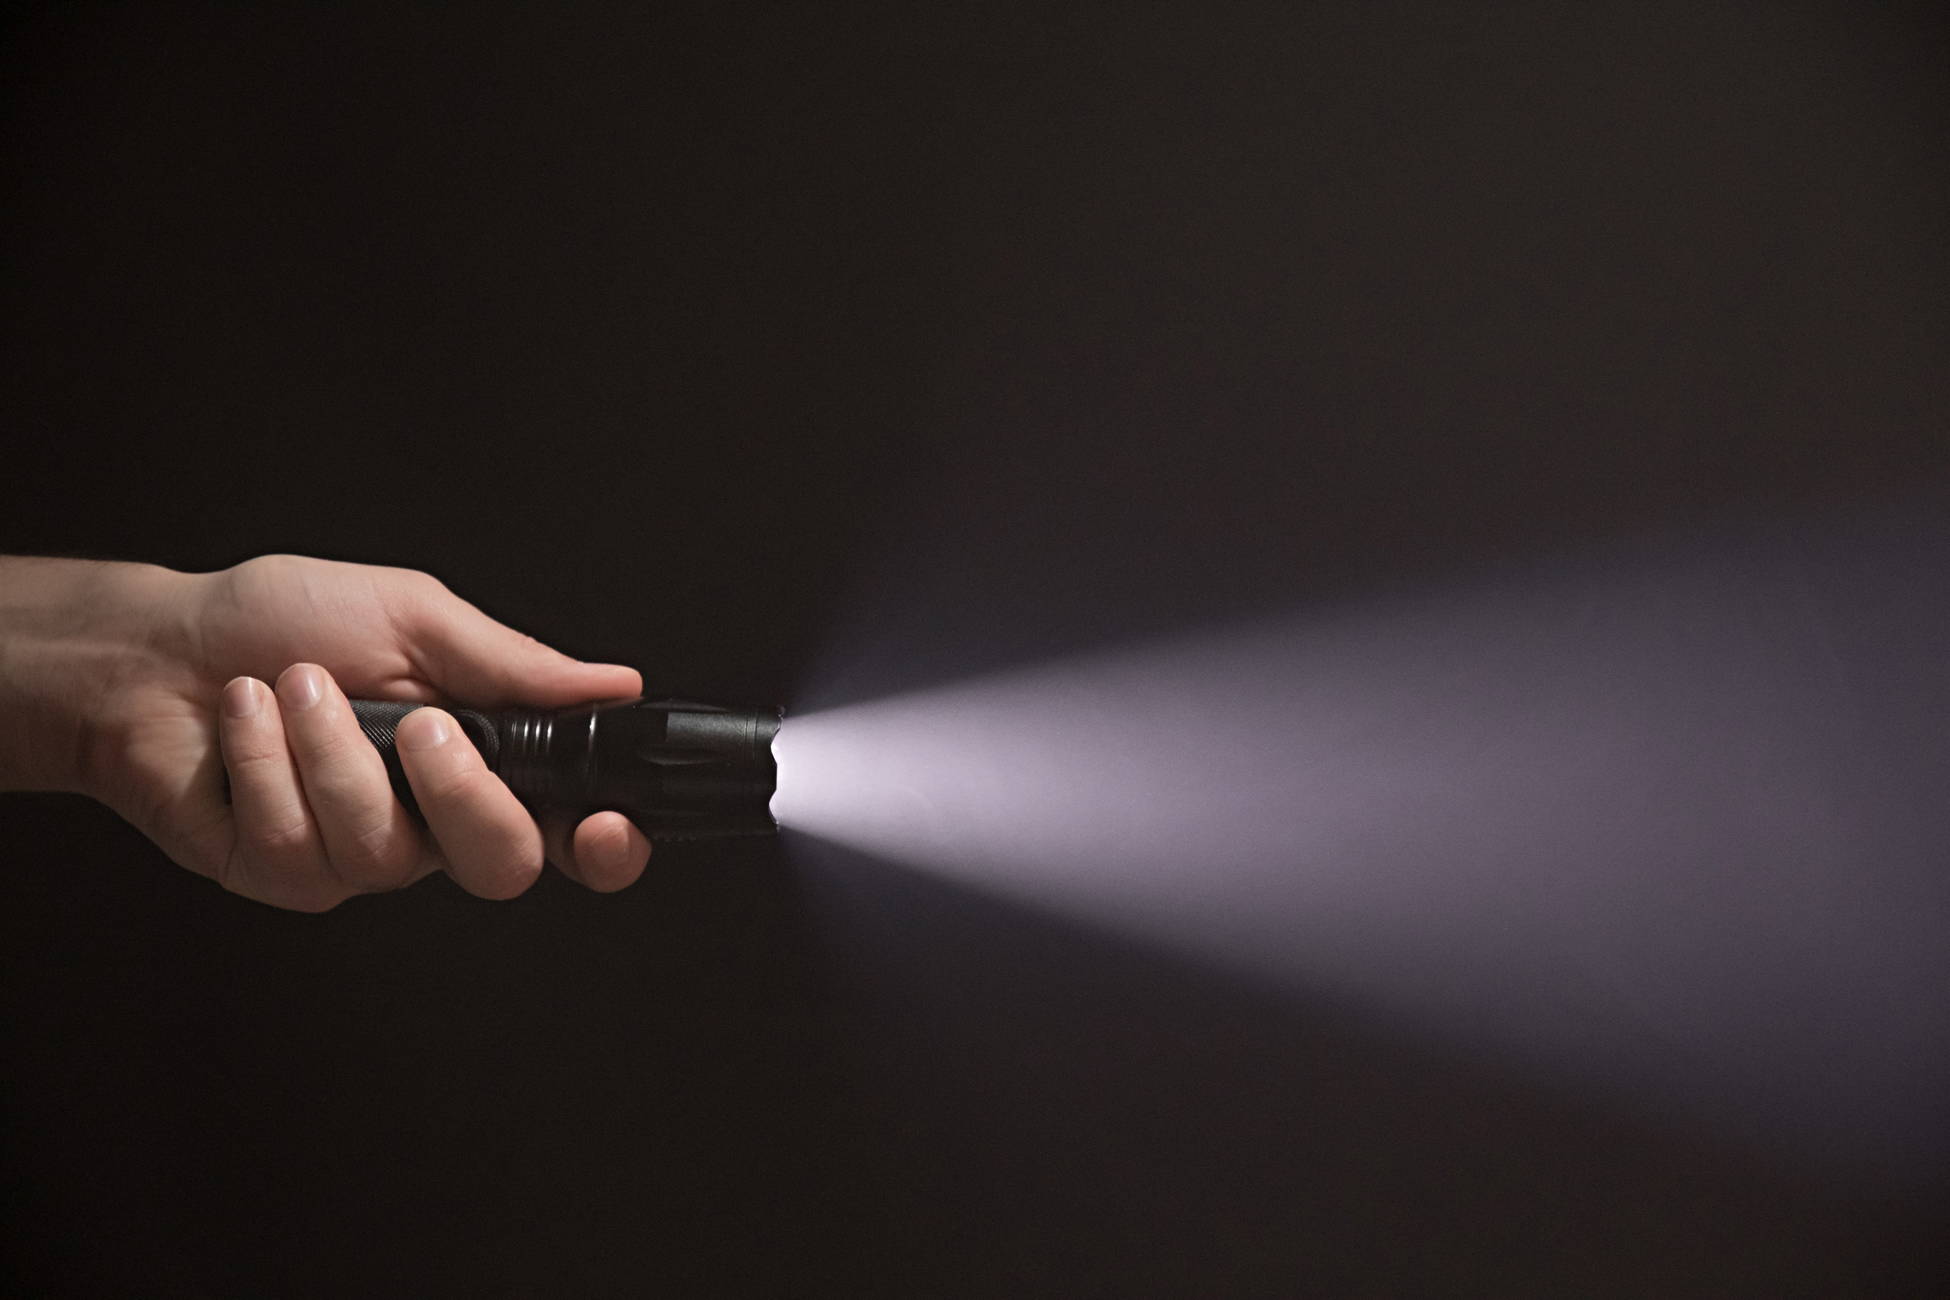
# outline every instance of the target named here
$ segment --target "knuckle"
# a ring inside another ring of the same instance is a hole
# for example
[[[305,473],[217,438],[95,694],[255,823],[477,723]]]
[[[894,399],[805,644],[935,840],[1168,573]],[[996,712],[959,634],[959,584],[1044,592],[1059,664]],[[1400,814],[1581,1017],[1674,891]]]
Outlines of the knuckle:
[[[279,905],[287,909],[313,915],[320,915],[334,910],[356,894],[355,892],[338,885],[305,890]]]
[[[250,840],[254,857],[268,864],[286,863],[311,852],[313,841],[312,829],[308,821],[301,817],[295,817],[273,823],[259,830]]]
[[[403,589],[414,594],[438,595],[447,593],[447,586],[436,577],[424,571],[405,567],[394,567],[386,571],[389,578]]]
[[[290,742],[306,773],[307,783],[316,778],[332,780],[348,795],[376,791],[386,785],[384,761],[375,747],[350,723],[346,725],[296,731]],[[378,798],[374,792],[364,797]]]
[[[467,888],[480,897],[500,901],[511,899],[525,892],[539,877],[543,868],[542,856],[524,854],[505,858],[471,874],[472,883]]]
[[[396,888],[411,871],[414,854],[390,825],[367,825],[354,828],[343,846],[333,852],[333,863],[340,878],[357,889],[368,892]]]
[[[347,737],[339,729],[330,729],[302,735],[296,739],[295,745],[314,760],[330,763],[341,762],[356,753]]]
[[[371,822],[355,826],[348,837],[348,847],[355,860],[379,862],[396,856],[394,849],[400,839],[393,826],[383,822]]]
[[[467,891],[479,897],[501,900],[510,899],[526,891],[546,869],[546,861],[540,836],[510,826],[495,833],[484,834],[461,849],[458,845],[448,853],[450,872]]]
[[[226,765],[233,783],[240,785],[254,784],[264,777],[278,775],[287,761],[286,752],[278,745],[262,738],[232,741],[226,748]]]
[[[310,843],[302,825],[295,832],[283,830],[261,834],[238,843],[224,861],[216,879],[229,892],[285,910],[315,914],[329,912],[357,892],[333,877]]]
[[[274,580],[287,576],[296,568],[304,564],[302,557],[287,553],[270,553],[250,558],[232,567],[232,572],[238,575],[255,579]]]
[[[521,851],[506,858],[502,863],[499,870],[501,878],[515,886],[517,891],[525,889],[539,877],[545,866],[543,856],[538,852]]]
[[[393,801],[382,774],[376,783],[364,774],[331,767],[308,768],[304,772],[302,784],[306,801],[327,839],[334,844],[358,842],[368,826],[382,822]]]
[[[416,795],[423,804],[433,804],[445,807],[477,806],[493,793],[485,783],[493,777],[482,764],[477,762],[469,765],[457,764],[450,768],[426,774],[413,782]]]

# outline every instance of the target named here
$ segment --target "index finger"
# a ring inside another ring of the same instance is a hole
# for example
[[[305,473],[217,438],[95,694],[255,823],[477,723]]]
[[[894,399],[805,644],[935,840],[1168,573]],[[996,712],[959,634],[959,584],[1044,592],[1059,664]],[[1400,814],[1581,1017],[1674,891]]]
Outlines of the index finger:
[[[543,833],[503,781],[487,768],[478,750],[464,737],[452,716],[435,707],[422,707],[406,715],[396,729],[396,748],[419,807],[447,862],[450,875],[467,891],[485,899],[510,899],[525,891],[544,869]]]

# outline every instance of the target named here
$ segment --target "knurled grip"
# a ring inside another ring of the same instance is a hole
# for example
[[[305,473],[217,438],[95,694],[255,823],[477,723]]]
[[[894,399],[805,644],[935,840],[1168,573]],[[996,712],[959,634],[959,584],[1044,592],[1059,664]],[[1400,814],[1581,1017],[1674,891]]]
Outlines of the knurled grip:
[[[424,705],[416,702],[351,700],[351,707],[363,733],[382,756],[394,792],[406,806],[417,814],[417,805],[397,752],[396,730],[401,718]],[[496,770],[500,746],[498,725],[490,715],[472,709],[448,708],[448,712],[455,718],[463,734],[482,755],[489,770]]]

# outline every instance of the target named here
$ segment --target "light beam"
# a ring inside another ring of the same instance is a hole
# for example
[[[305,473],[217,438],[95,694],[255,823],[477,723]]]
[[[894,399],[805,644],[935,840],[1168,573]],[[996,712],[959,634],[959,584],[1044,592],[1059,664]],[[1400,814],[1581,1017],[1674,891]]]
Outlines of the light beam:
[[[785,826],[1146,939],[1314,996],[1338,996],[1427,1032],[1667,1107],[1679,1107],[1844,1164],[1925,1175],[1950,1159],[1943,1098],[1950,1093],[1950,926],[1950,726],[1950,535],[1939,520],[1910,520],[1838,535],[1770,529],[1625,544],[1575,562],[1508,571],[1453,591],[1413,593],[1228,628],[793,718],[780,736],[778,815]]]

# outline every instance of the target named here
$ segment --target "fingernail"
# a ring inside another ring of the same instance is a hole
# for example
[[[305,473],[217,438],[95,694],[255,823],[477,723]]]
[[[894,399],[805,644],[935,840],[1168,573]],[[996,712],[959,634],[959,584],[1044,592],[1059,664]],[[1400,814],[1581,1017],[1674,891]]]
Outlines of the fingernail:
[[[453,722],[443,713],[436,712],[429,715],[430,720],[419,724],[408,734],[400,736],[398,743],[404,748],[416,751],[431,750],[444,745],[452,739],[454,732]]]
[[[249,677],[239,677],[228,683],[222,694],[223,709],[228,716],[235,719],[245,719],[253,716],[259,711],[260,703],[256,681]]]
[[[308,709],[316,705],[322,697],[322,671],[316,667],[305,665],[293,669],[289,674],[287,691],[291,707],[298,709]]]

